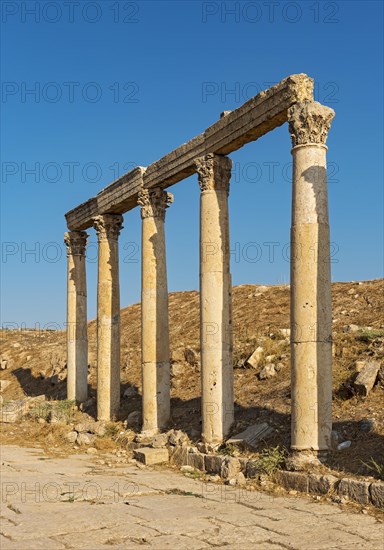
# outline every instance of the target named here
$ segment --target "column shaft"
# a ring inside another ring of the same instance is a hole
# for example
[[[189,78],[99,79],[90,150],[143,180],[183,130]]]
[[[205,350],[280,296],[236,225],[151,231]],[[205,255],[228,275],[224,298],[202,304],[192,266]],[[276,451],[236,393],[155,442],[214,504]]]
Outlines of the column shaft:
[[[67,249],[68,266],[67,287],[67,398],[80,403],[86,401],[88,394],[88,348],[87,325],[87,305],[86,282],[85,251],[87,235],[84,231],[74,231],[65,233],[64,239]]]
[[[231,318],[232,314],[228,202],[229,184],[231,169],[231,161],[226,157],[211,154],[195,161],[201,189],[200,208],[200,330],[201,352],[202,410],[202,436],[204,441],[211,443],[220,443],[228,433],[234,418],[232,345],[232,331]]]
[[[139,196],[139,202],[141,206],[142,226],[142,293],[141,297],[142,317],[142,376],[143,398],[143,423],[142,430],[146,433],[155,433],[166,426],[170,416],[170,358],[169,335],[168,300],[165,235],[164,227],[165,217],[165,210],[173,199],[172,195],[159,189],[150,190],[143,190]]]
[[[332,324],[330,250],[326,164],[326,151],[325,140],[334,114],[332,110],[314,102],[306,102],[292,107],[289,112],[290,129],[293,141],[293,192],[291,238],[291,356],[292,378],[292,423],[291,448],[297,451],[325,451],[330,447],[332,424]]]
[[[118,415],[120,400],[120,302],[119,281],[118,236],[122,226],[123,217],[119,215],[105,214],[95,218],[94,223],[98,236],[99,251],[98,256],[98,281],[97,304],[97,414],[99,420],[109,420]]]

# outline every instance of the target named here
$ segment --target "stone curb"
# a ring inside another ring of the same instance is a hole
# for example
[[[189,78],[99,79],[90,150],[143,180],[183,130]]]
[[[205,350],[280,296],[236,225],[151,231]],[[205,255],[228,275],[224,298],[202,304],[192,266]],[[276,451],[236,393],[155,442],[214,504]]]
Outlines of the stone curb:
[[[330,474],[322,475],[313,473],[278,470],[275,475],[275,482],[288,490],[295,490],[303,493],[321,495],[332,493],[363,505],[369,504],[384,510],[384,483],[379,481],[368,481],[345,478],[340,479]],[[248,478],[254,478],[260,473],[256,469],[255,461],[251,459],[237,458],[221,455],[199,453],[196,447],[190,447],[186,446],[170,448],[170,463],[177,466],[190,466],[202,472],[213,475],[219,475],[222,479],[235,480],[237,475],[241,473]]]

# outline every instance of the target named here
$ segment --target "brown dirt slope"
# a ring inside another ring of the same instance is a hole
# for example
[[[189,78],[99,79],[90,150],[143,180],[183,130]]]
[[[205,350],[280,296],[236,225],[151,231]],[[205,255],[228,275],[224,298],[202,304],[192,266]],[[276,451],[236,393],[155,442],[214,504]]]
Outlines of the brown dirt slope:
[[[363,282],[333,283],[334,395],[334,423],[342,440],[349,439],[353,442],[350,448],[332,455],[329,462],[332,467],[356,474],[372,473],[363,463],[373,459],[384,465],[384,384],[377,384],[367,398],[358,397],[353,390],[353,380],[357,373],[356,361],[375,359],[384,363],[384,279]],[[241,285],[233,289],[234,337],[234,363],[236,414],[234,432],[261,419],[268,421],[276,429],[265,445],[289,445],[290,381],[290,348],[285,329],[289,328],[289,285],[267,287],[255,285]],[[8,369],[1,371],[1,379],[12,382],[1,394],[5,400],[44,393],[52,399],[64,399],[66,392],[65,334],[59,331],[2,331],[0,354],[8,363]],[[200,379],[199,366],[189,364],[185,359],[185,350],[192,347],[199,355],[199,295],[197,291],[170,293],[170,320],[172,363],[172,425],[187,431],[193,439],[198,439],[200,427]],[[135,398],[122,399],[120,418],[125,419],[128,413],[141,408],[140,335],[140,303],[122,309],[122,340],[121,363],[122,395],[127,387],[133,386],[139,391]],[[260,369],[247,368],[245,361],[258,345],[264,348],[263,366],[267,355],[275,355],[273,362],[279,366],[277,376],[267,380],[259,380]],[[95,395],[96,373],[96,324],[93,320],[89,325],[89,376],[91,395]],[[371,420],[371,429],[367,429],[363,419]]]

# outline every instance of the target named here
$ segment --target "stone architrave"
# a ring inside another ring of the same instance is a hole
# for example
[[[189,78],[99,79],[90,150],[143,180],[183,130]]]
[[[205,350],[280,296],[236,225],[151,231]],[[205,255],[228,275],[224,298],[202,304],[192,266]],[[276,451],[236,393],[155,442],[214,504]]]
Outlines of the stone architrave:
[[[327,451],[331,445],[332,417],[332,327],[330,249],[326,163],[326,140],[334,114],[334,110],[312,101],[307,101],[293,105],[288,111],[289,129],[292,138],[293,174],[292,224],[291,229],[291,355],[292,377],[292,421],[291,448],[295,451]]]
[[[98,420],[110,420],[118,414],[120,399],[120,301],[119,280],[118,237],[122,228],[123,219],[122,215],[108,214],[95,217],[94,224],[97,234],[99,251],[98,256],[97,319],[97,414]]]
[[[88,234],[83,231],[71,231],[65,233],[64,240],[67,250],[68,275],[67,280],[67,398],[80,403],[86,401],[88,396],[88,347],[87,324],[87,303],[85,254]]]
[[[151,190],[142,190],[139,195],[138,202],[141,207],[142,229],[142,292],[141,297],[142,319],[142,375],[143,397],[143,421],[142,432],[153,434],[166,427],[170,414],[170,357],[169,334],[168,297],[166,259],[165,234],[164,228],[166,208],[173,202],[173,195],[158,188]]]
[[[232,161],[228,157],[212,154],[196,159],[195,165],[201,190],[200,205],[200,325],[202,400],[202,437],[206,443],[221,443],[229,431],[234,418],[233,374],[232,351],[232,294],[231,287],[228,200]]]

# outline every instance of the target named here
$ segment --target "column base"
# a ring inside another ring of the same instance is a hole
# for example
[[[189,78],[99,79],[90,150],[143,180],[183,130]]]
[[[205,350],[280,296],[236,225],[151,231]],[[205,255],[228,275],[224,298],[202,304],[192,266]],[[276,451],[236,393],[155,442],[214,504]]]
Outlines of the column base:
[[[298,471],[307,470],[308,468],[321,466],[326,460],[328,456],[328,450],[299,450],[293,449],[290,454],[286,462],[286,466],[288,470],[294,471]]]

